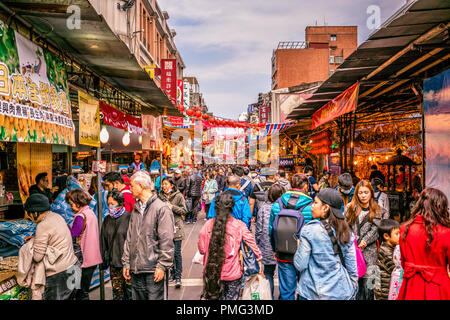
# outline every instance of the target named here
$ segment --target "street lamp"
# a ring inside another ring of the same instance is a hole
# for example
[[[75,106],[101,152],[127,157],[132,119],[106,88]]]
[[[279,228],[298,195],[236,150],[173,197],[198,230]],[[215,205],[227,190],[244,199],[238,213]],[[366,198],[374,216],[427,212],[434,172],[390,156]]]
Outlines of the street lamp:
[[[125,147],[129,145],[130,143],[130,133],[127,131],[126,131],[122,139],[122,142]]]
[[[103,126],[101,131],[100,134],[100,139],[101,143],[106,144],[108,142],[109,138],[109,133],[106,128],[106,126]]]

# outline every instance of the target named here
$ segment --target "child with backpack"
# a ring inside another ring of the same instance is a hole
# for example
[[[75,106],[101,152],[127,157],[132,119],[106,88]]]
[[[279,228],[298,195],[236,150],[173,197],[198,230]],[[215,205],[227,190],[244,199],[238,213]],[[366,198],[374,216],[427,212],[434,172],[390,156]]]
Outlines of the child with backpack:
[[[385,219],[380,222],[378,229],[381,245],[378,253],[377,266],[379,269],[380,279],[379,283],[377,280],[374,290],[376,300],[388,300],[392,273],[395,267],[394,258],[394,252],[395,248],[399,243],[400,226],[397,221],[390,219]]]
[[[302,226],[312,220],[311,205],[313,201],[311,197],[307,195],[308,189],[308,179],[306,175],[302,174],[295,174],[292,178],[292,190],[285,193],[273,204],[269,221],[269,236],[274,253],[274,257],[277,262],[278,268],[280,300],[295,300],[295,294],[299,277],[299,273],[294,266],[294,256],[297,250],[299,236]]]
[[[305,225],[301,231],[298,248],[294,258],[294,265],[300,274],[297,292],[299,300],[351,300],[355,298],[358,288],[358,272],[354,242],[354,236],[342,212],[342,199],[338,191],[330,188],[322,189],[316,196],[312,208],[312,217],[315,219]]]

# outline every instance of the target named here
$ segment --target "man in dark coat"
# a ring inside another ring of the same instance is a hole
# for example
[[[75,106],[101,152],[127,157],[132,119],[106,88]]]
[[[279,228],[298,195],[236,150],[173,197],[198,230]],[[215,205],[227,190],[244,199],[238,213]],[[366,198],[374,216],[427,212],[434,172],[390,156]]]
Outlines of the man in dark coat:
[[[192,169],[188,170],[189,175],[186,181],[186,194],[188,205],[187,204],[188,213],[186,217],[186,223],[191,223],[189,222],[196,223],[197,221],[197,215],[200,210],[200,202],[202,191],[202,179],[197,173],[193,173]]]

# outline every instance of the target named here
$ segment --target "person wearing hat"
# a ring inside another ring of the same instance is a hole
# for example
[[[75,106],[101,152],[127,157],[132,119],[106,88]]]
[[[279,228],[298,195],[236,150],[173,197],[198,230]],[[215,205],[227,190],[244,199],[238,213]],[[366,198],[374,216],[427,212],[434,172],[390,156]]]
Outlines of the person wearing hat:
[[[313,219],[302,228],[297,251],[294,257],[294,264],[300,275],[297,290],[297,300],[351,300],[355,298],[358,288],[358,278],[354,237],[341,209],[343,201],[339,191],[329,188],[321,190],[316,196],[312,208],[312,215]]]
[[[173,179],[175,183],[177,188],[180,193],[184,195],[184,192],[186,187],[186,183],[185,179],[182,174],[181,170],[177,168],[174,172],[174,177]]]
[[[138,153],[137,155],[136,153],[134,162],[129,166],[132,168],[133,168],[133,172],[139,171],[141,170],[145,170],[145,164],[141,161],[141,157]]]
[[[26,212],[26,217],[37,224],[33,244],[33,261],[37,263],[41,262],[46,254],[47,248],[52,247],[54,251],[59,251],[60,255],[55,261],[51,269],[45,269],[46,282],[42,300],[65,300],[72,299],[74,291],[80,285],[81,275],[81,267],[74,253],[71,234],[64,219],[58,214],[50,211],[50,204],[48,199],[44,194],[37,193],[29,196],[25,203],[24,208]],[[31,240],[28,237],[26,241]]]

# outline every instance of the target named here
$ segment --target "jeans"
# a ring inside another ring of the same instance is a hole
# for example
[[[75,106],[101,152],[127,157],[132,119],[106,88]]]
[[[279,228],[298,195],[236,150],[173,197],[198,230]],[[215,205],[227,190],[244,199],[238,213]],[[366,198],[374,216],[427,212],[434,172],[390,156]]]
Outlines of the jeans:
[[[164,300],[164,284],[166,280],[164,279],[158,282],[154,283],[154,273],[149,273],[135,274],[131,273],[132,300]]]
[[[95,265],[90,267],[84,268],[82,268],[81,282],[80,287],[81,287],[76,293],[76,300],[89,300],[89,292],[90,286],[92,279],[93,274],[97,267],[97,265]]]
[[[174,241],[174,264],[171,270],[171,275],[173,279],[177,280],[181,280],[182,274],[182,253],[181,255],[182,240],[176,240],[178,241]]]
[[[299,278],[299,274],[295,267],[293,263],[277,261],[278,267],[279,285],[279,289],[280,293],[279,300],[295,300],[295,295],[297,287],[298,280]]]
[[[75,289],[80,286],[81,272],[81,268],[79,263],[73,264],[73,266],[66,270],[58,273],[51,276],[46,277],[46,281],[45,288],[44,292],[42,296],[42,300],[71,300],[74,298],[76,290]]]
[[[267,280],[269,281],[271,290],[272,300],[274,299],[273,295],[274,289],[274,275],[276,267],[276,265],[264,265],[264,274]]]

